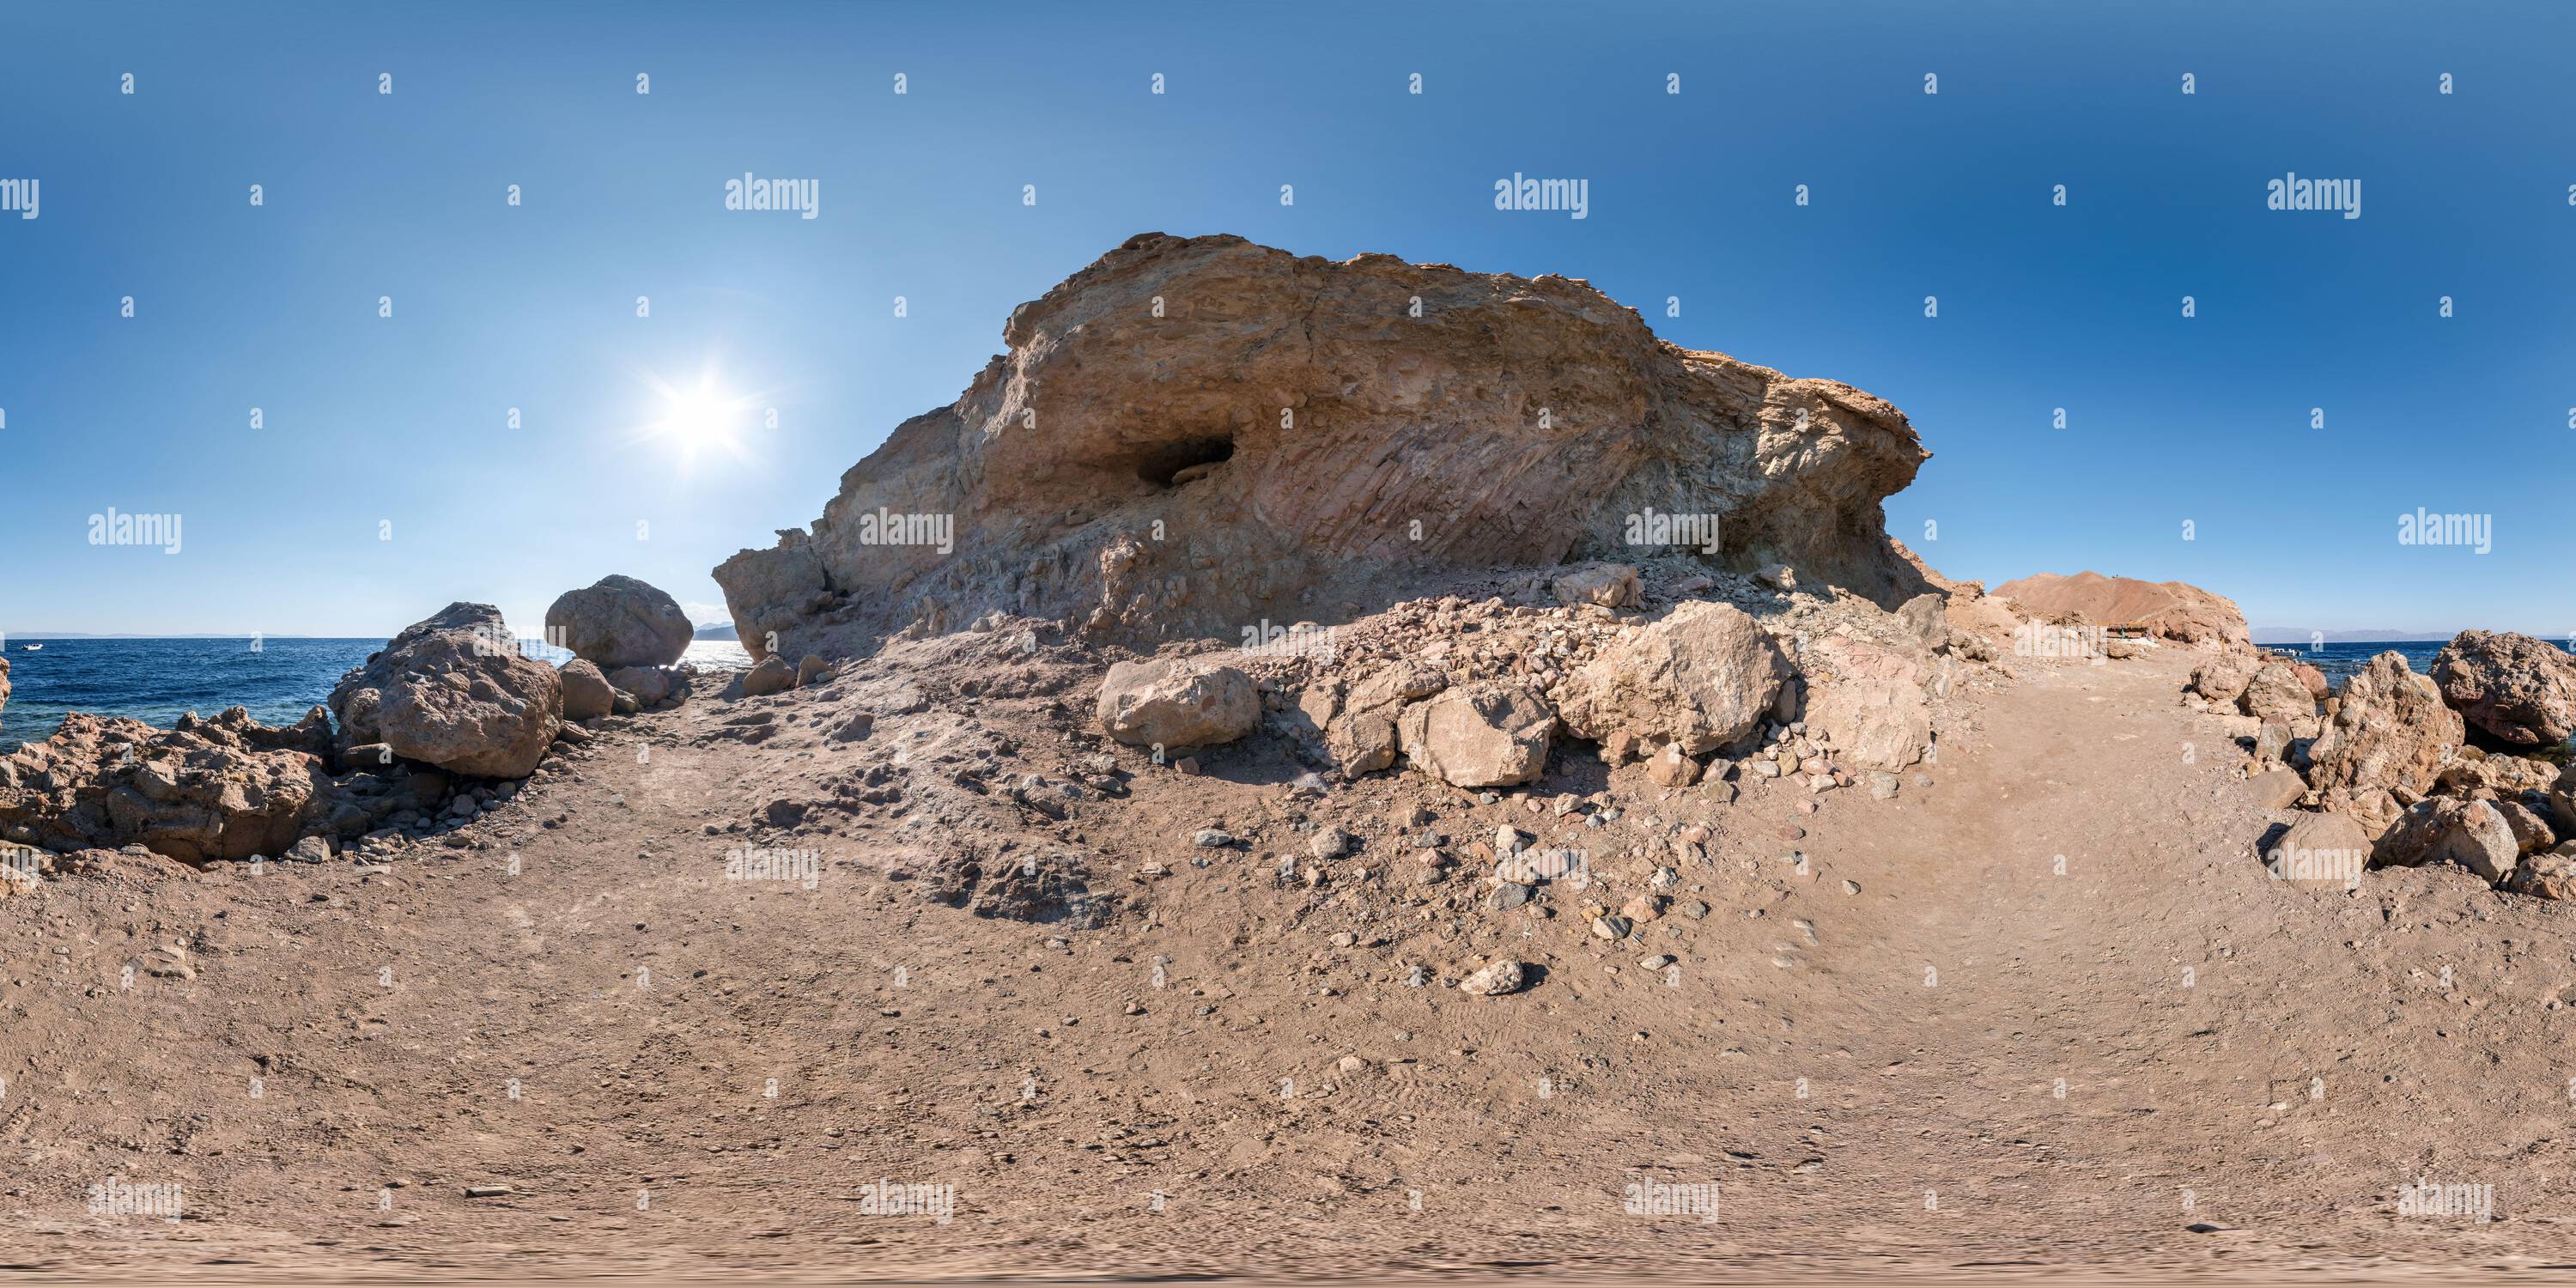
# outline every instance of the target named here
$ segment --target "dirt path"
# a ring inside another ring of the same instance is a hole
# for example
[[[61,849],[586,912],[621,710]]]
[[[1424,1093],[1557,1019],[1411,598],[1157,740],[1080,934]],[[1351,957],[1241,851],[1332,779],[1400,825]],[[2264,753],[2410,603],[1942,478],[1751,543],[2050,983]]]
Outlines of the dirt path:
[[[865,752],[818,736],[846,713],[793,695],[624,722],[508,809],[393,867],[172,873],[153,865],[0,903],[1,1212],[25,1234],[5,1260],[64,1275],[109,1266],[273,1279],[281,1266],[369,1272],[770,1269],[848,1274],[1281,1271],[1416,1274],[2008,1273],[2049,1269],[2390,1270],[2405,1262],[2526,1266],[2569,1258],[2562,1146],[2575,1074],[2555,1006],[2571,979],[2565,915],[2441,871],[2373,873],[2358,894],[2269,881],[2251,854],[2268,817],[2244,804],[2216,726],[2174,705],[2185,662],[2168,658],[2096,668],[2032,668],[2002,693],[1963,694],[1939,761],[1893,802],[1758,783],[1725,807],[1616,777],[1629,815],[1600,828],[1447,793],[1432,804],[1440,831],[1464,839],[1513,821],[1619,867],[1653,827],[1700,822],[1716,832],[1676,897],[1709,904],[1705,920],[1670,915],[1614,950],[1588,937],[1572,905],[1493,912],[1460,887],[1280,882],[1299,820],[1349,826],[1373,863],[1416,780],[1370,779],[1311,803],[1282,797],[1295,766],[1246,757],[1197,780],[1140,771],[1129,800],[1090,802],[1029,834],[1089,847],[1126,910],[1097,931],[982,917],[920,897],[926,829],[889,810],[802,838],[821,858],[817,882],[726,880],[724,858],[767,834],[762,811],[889,747],[962,746],[961,720],[1015,748],[1001,759],[1053,773],[1048,694],[886,717]],[[1486,1001],[1408,982],[1501,951],[1545,968],[1527,993]],[[2488,1186],[2504,1221],[2396,1215],[2396,1187],[2422,1176]],[[109,1178],[185,1184],[184,1221],[86,1213],[83,1194]],[[868,1183],[945,1185],[953,1216],[867,1214]],[[1243,849],[1197,850],[1186,836],[1213,823],[1249,838]],[[741,742],[722,721],[765,709],[778,736]],[[1628,1185],[1686,1210],[1632,1215]],[[173,940],[187,973],[151,972]]]

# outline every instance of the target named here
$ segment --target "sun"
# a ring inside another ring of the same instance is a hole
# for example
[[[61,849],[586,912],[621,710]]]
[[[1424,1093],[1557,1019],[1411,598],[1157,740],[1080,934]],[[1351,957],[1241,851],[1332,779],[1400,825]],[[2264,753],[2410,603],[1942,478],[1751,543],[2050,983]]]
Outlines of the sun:
[[[732,442],[735,409],[724,400],[704,390],[679,395],[672,403],[666,422],[670,434],[691,447]]]
[[[655,397],[649,421],[637,434],[638,440],[658,440],[676,449],[682,467],[694,466],[702,455],[712,452],[739,459],[748,455],[745,433],[753,419],[753,408],[762,401],[762,395],[736,395],[726,392],[722,379],[710,369],[692,388],[678,386],[649,374],[643,378]]]

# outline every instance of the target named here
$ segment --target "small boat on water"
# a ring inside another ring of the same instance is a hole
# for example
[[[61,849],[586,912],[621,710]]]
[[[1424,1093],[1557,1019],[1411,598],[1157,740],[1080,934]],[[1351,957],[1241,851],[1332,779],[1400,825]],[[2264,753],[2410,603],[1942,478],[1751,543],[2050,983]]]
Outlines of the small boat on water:
[[[22,647],[22,651],[26,652],[39,651],[45,646],[38,644],[27,644]]]

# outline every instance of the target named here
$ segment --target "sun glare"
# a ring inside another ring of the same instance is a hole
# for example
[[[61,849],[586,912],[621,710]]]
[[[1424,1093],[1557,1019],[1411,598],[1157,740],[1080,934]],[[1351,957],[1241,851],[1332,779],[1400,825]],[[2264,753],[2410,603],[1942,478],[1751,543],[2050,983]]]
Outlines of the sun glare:
[[[638,435],[642,439],[663,441],[677,450],[682,466],[694,465],[700,456],[712,450],[738,459],[748,454],[744,434],[752,424],[761,395],[731,395],[724,393],[722,381],[711,371],[691,388],[678,387],[653,376],[645,377],[657,400],[652,419]]]

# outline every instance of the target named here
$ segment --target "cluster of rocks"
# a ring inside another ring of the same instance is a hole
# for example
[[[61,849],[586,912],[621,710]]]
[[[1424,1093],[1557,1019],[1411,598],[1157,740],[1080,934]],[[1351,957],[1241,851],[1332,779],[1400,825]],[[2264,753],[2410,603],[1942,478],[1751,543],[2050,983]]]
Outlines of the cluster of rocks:
[[[1119,663],[1103,678],[1094,707],[1099,727],[1115,740],[1172,754],[1234,742],[1271,723],[1309,761],[1349,779],[1403,766],[1456,788],[1483,789],[1528,785],[1546,773],[1552,749],[1565,742],[1592,743],[1611,767],[1642,763],[1650,780],[1669,788],[1795,775],[1819,792],[1903,769],[1923,759],[1933,740],[1934,700],[1945,692],[1953,636],[1939,594],[1922,595],[1893,614],[1851,595],[1800,593],[1798,605],[1756,579],[1696,574],[1653,582],[1635,566],[1594,564],[1522,577],[1509,597],[1417,599],[1330,633],[1303,623],[1288,632],[1297,648],[1218,649],[1177,644],[1150,659]]]
[[[2270,854],[2363,854],[2374,868],[2451,862],[2505,888],[2552,898],[2576,897],[2576,768],[2513,753],[2563,746],[2576,727],[2576,660],[2544,640],[2468,630],[2437,654],[2431,675],[2414,674],[2404,656],[2392,650],[2374,657],[2331,694],[2321,673],[2289,659],[2229,651],[2194,671],[2191,700],[2251,725],[2251,780],[2259,806],[2310,808],[2273,845]]]
[[[589,740],[582,721],[676,702],[687,695],[690,671],[673,665],[687,647],[691,627],[667,595],[631,578],[613,577],[559,599],[547,616],[549,634],[581,655],[561,670],[526,655],[496,607],[458,602],[407,628],[338,682],[327,700],[290,727],[265,727],[236,706],[207,721],[190,714],[166,732],[134,720],[72,714],[53,737],[0,759],[0,839],[59,853],[138,846],[189,864],[260,859],[319,861],[343,844],[363,854],[388,854],[421,837],[451,830],[510,800],[558,745]]]

